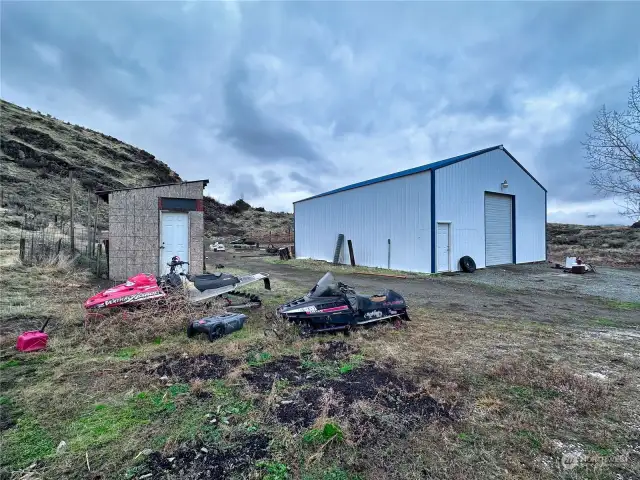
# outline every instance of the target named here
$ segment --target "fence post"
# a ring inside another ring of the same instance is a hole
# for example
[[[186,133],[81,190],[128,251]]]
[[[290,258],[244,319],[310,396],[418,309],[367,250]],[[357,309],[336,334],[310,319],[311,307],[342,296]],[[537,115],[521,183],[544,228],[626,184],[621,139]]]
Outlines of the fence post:
[[[100,267],[101,267],[100,263],[100,259],[102,252],[102,246],[101,242],[98,246],[96,258],[96,274],[99,278],[100,274]]]
[[[91,230],[91,192],[90,190],[86,193],[88,193],[87,200],[87,215],[86,219],[87,239],[87,256],[91,256],[90,244]]]
[[[74,226],[74,206],[73,183],[73,170],[69,170],[70,194],[70,245],[72,258],[75,254],[75,249]]]
[[[25,242],[26,244],[25,238],[21,238],[20,240],[20,244],[19,257],[21,261],[24,261],[25,255]]]
[[[30,255],[30,259],[31,263],[33,261],[34,247],[34,233],[32,230],[31,247]]]
[[[94,212],[94,224],[93,229],[92,250],[92,255],[94,255],[95,257],[96,251],[96,245],[98,216],[99,210],[99,199],[96,195],[96,206]]]
[[[60,238],[57,243],[57,250],[56,255],[59,255],[61,250],[62,238]]]

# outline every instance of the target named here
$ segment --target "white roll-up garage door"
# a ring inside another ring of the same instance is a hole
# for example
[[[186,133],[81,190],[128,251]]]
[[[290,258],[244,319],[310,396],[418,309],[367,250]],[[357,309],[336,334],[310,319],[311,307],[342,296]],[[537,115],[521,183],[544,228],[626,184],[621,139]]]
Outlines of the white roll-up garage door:
[[[512,200],[511,196],[505,195],[485,193],[485,222],[486,266],[506,264],[513,263],[512,246]]]

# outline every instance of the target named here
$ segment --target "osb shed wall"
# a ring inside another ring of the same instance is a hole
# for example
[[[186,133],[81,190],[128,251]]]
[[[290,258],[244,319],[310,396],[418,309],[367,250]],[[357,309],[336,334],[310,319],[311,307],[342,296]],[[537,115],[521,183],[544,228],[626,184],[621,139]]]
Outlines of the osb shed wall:
[[[120,281],[141,272],[159,275],[159,244],[160,230],[159,226],[160,212],[158,208],[159,197],[203,199],[203,181],[165,186],[153,187],[113,192],[109,194],[109,279]],[[189,215],[189,233],[190,239],[189,256],[189,272],[198,274],[203,272],[203,237],[204,227],[203,212],[191,211]]]

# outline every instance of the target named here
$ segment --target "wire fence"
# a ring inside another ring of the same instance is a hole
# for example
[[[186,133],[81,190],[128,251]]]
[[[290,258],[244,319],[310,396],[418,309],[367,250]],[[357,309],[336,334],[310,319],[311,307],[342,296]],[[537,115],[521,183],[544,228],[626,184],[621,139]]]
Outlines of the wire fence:
[[[106,224],[107,212],[106,204],[92,193],[86,191],[74,192],[70,194],[68,211],[55,214],[32,213],[24,210],[20,211],[19,258],[25,264],[32,265],[55,264],[63,258],[75,258],[78,264],[88,268],[96,275],[108,274],[108,239],[103,230]]]

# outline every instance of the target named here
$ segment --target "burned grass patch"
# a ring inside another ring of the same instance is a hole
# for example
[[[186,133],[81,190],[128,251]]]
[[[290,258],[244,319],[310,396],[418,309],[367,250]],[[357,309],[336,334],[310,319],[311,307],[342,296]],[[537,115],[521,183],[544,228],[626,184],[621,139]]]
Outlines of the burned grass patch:
[[[251,387],[263,392],[271,390],[272,412],[277,422],[284,425],[293,432],[299,432],[327,418],[333,418],[345,423],[353,434],[352,440],[357,443],[363,440],[370,441],[381,438],[380,431],[411,429],[432,421],[450,421],[456,419],[457,414],[453,409],[430,396],[411,380],[398,375],[388,367],[369,362],[362,362],[357,368],[335,376],[320,375],[305,367],[305,360],[290,356],[256,368],[244,375]],[[284,381],[288,388],[282,396],[278,397],[276,386]]]
[[[299,390],[292,398],[288,398],[279,402],[275,408],[275,414],[279,423],[286,425],[293,431],[298,431],[312,426],[319,414],[322,408],[321,401],[324,390],[318,386]]]
[[[238,362],[232,359],[228,359],[220,355],[214,354],[204,354],[195,356],[175,355],[171,356],[165,355],[151,359],[145,362],[146,366],[145,370],[147,374],[162,377],[174,378],[183,381],[191,381],[196,379],[207,380],[221,378],[225,377],[229,372]]]
[[[285,381],[289,384],[295,386],[301,386],[308,382],[311,378],[305,378],[305,375],[309,376],[303,369],[299,358],[292,356],[285,356],[278,360],[266,363],[258,367],[254,367],[243,375],[250,385],[261,392],[270,391],[275,381]]]
[[[342,341],[333,340],[331,341],[317,344],[314,354],[326,361],[336,361],[347,360],[352,355],[358,354],[360,350],[358,346]]]
[[[240,478],[259,461],[268,457],[269,438],[263,435],[252,435],[236,442],[232,448],[224,449],[217,446],[207,446],[200,444],[185,446],[169,454],[152,453],[147,460],[146,464],[138,468],[134,478],[138,479],[143,478],[216,479]]]

